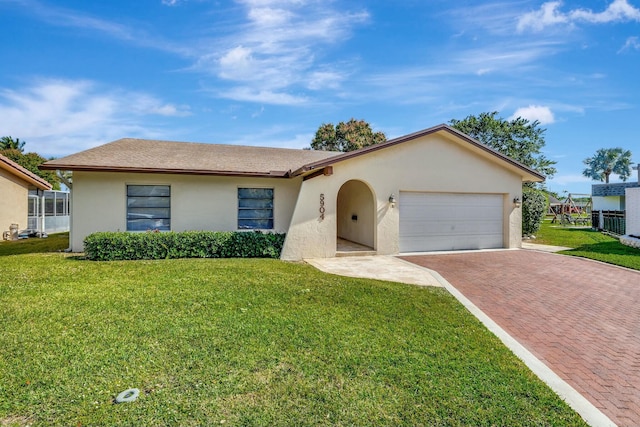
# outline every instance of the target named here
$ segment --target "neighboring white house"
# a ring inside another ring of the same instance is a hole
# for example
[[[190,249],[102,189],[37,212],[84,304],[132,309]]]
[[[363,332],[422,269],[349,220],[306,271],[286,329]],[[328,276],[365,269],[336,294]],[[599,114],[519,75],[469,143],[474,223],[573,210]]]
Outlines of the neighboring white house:
[[[128,139],[124,139],[45,163],[44,169],[73,170],[71,245],[72,251],[83,251],[83,238],[95,231],[186,230],[268,230],[288,233],[281,258],[289,260],[317,257],[334,257],[341,239],[357,243],[378,254],[425,251],[491,248],[516,248],[521,246],[521,212],[522,182],[543,182],[542,175],[446,125],[434,127],[349,153]]]
[[[598,184],[592,184],[592,192],[593,210],[596,211],[608,210],[615,211],[621,211],[626,210],[626,201],[625,190],[629,188],[638,188],[638,182],[624,182],[622,183]]]
[[[592,184],[592,198],[593,206],[592,210],[597,211],[609,210],[614,211],[622,211],[626,210],[626,198],[625,191],[629,188],[636,188],[640,187],[640,170],[637,165],[632,168],[638,171],[638,181],[634,182],[611,183],[603,184]]]
[[[51,189],[51,185],[45,180],[19,165],[3,155],[0,155],[0,232],[9,231],[13,224],[17,224],[17,229],[26,229],[28,226],[28,195],[30,190],[38,190],[42,191]]]

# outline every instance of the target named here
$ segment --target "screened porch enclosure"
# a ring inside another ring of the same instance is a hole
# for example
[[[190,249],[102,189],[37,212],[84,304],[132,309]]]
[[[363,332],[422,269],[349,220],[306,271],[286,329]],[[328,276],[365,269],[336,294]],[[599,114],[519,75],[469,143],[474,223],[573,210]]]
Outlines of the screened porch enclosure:
[[[67,232],[70,228],[70,193],[65,191],[45,190],[30,190],[28,197],[28,221],[27,228],[39,232],[50,233]]]

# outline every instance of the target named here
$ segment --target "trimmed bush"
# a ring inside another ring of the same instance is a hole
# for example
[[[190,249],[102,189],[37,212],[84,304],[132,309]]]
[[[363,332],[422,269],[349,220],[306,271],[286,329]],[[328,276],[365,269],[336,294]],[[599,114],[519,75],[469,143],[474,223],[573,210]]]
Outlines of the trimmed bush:
[[[285,239],[285,233],[236,232],[188,231],[186,232],[149,232],[141,233],[119,232],[99,232],[93,233],[86,237],[84,241],[85,254],[87,259],[100,261],[154,259],[187,258],[279,258]]]
[[[523,189],[522,214],[522,236],[530,236],[535,234],[540,229],[547,207],[547,197],[544,192],[525,187]]]

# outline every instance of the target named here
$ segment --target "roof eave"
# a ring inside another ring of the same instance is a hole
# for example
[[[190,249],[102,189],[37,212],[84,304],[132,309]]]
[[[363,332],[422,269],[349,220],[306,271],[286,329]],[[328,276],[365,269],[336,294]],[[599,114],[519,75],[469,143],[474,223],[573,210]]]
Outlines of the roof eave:
[[[41,190],[51,190],[52,186],[49,182],[38,176],[29,171],[18,164],[3,156],[0,159],[0,167],[5,170]]]
[[[319,161],[306,164],[292,172],[292,176],[297,176],[312,170],[330,165],[362,155],[370,152],[379,150],[441,131],[448,132],[485,151],[499,158],[524,172],[523,177],[523,182],[544,182],[546,177],[538,172],[518,162],[459,131],[445,124],[441,124],[436,126],[390,140],[383,143],[373,145],[339,155]]]
[[[244,177],[284,178],[290,177],[290,171],[275,171],[263,172],[241,171],[208,170],[192,169],[151,168],[110,166],[94,166],[63,164],[49,164],[45,163],[41,168],[47,170],[65,170],[85,172],[109,172],[132,173],[169,174],[192,175],[227,176]]]

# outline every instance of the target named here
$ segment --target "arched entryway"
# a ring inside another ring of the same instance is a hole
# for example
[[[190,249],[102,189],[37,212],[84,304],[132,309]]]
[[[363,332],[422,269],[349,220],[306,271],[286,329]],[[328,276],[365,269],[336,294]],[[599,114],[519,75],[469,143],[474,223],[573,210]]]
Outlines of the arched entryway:
[[[339,246],[340,245],[349,247],[349,243],[354,243],[357,245],[352,245],[353,249],[375,250],[375,233],[376,219],[375,198],[373,192],[367,184],[358,180],[351,180],[344,183],[338,192],[337,201],[337,234]]]

